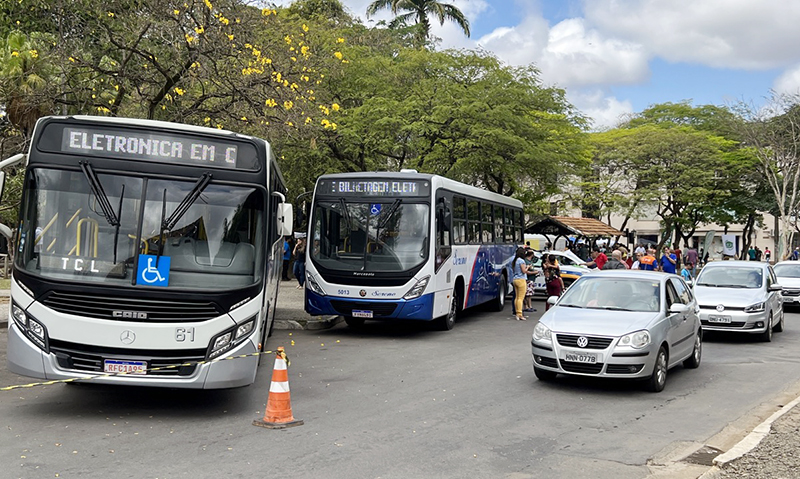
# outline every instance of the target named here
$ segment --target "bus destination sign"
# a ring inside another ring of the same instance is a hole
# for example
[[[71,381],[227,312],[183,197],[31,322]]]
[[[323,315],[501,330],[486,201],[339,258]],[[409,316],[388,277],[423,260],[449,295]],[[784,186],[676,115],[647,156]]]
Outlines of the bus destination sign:
[[[202,166],[213,166],[227,168],[237,168],[238,144],[208,140],[204,138],[173,135],[168,136],[149,133],[142,131],[99,128],[78,128],[66,126],[63,131],[60,151],[67,153],[77,153],[86,155],[187,164]]]
[[[348,179],[336,179],[332,180],[325,180],[320,183],[320,193],[323,194],[349,196],[397,196],[401,197],[405,196],[412,197],[427,196],[430,192],[429,182],[425,181],[401,180],[390,179],[382,180]]]

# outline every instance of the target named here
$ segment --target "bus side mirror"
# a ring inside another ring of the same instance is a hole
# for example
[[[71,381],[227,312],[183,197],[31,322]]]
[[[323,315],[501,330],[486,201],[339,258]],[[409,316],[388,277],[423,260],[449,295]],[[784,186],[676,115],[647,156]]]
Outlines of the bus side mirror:
[[[277,231],[279,236],[287,236],[292,234],[293,228],[293,206],[289,203],[279,203],[277,210]]]
[[[5,173],[1,171],[0,172],[0,202],[2,199],[4,189],[5,181]]]

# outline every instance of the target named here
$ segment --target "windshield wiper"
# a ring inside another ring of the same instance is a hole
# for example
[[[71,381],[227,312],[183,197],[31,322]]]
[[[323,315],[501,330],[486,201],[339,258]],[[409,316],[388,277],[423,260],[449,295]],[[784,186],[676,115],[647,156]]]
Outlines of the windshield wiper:
[[[562,307],[566,307],[582,309],[585,307],[574,304],[559,304],[558,306]]]
[[[90,187],[96,198],[106,220],[110,225],[115,227],[113,258],[113,264],[117,264],[117,251],[119,231],[121,224],[120,220],[124,195],[125,186],[123,183],[118,209],[119,217],[114,211],[98,177],[88,161],[81,161],[79,164],[82,171],[88,182]]]
[[[720,285],[709,283],[695,283],[696,286],[702,286],[713,287],[717,287]]]
[[[161,225],[162,231],[169,233],[175,225],[189,209],[198,198],[210,182],[212,178],[211,172],[205,172],[200,179],[196,182],[194,186],[169,217],[165,219],[163,219],[164,212],[162,212],[162,221]],[[165,210],[166,199],[164,196],[164,204],[162,208]]]
[[[345,222],[348,231],[352,230],[350,217],[348,209],[344,198],[339,198],[339,204],[342,211],[341,214],[342,218]]]
[[[379,230],[385,226],[396,210],[400,205],[403,200],[398,198],[392,203],[386,212],[377,225],[377,229]]]

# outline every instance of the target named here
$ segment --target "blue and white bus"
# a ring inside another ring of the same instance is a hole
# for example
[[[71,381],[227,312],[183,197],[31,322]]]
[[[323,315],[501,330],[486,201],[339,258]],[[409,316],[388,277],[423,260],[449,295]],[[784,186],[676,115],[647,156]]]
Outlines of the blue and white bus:
[[[93,382],[184,388],[224,388],[253,383],[259,361],[258,350],[263,349],[274,315],[284,235],[291,231],[291,205],[285,202],[285,185],[271,148],[264,140],[227,131],[165,122],[117,118],[77,116],[41,118],[36,125],[29,150],[15,247],[7,355],[9,370],[22,375],[43,379],[96,378]],[[23,154],[0,163],[0,167],[26,160]],[[248,356],[237,360],[212,361],[234,355]]]
[[[404,169],[399,173],[380,172],[331,174],[319,177],[315,188],[308,234],[305,310],[312,315],[342,315],[350,326],[360,326],[367,320],[407,320],[436,321],[439,329],[450,330],[462,309],[490,302],[499,310],[503,308],[511,280],[511,263],[517,247],[523,241],[523,206],[520,201],[439,176]]]

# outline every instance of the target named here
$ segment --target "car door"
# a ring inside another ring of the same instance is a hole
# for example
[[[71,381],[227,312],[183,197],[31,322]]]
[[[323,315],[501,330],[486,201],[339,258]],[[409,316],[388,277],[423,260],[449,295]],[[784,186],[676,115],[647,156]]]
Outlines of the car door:
[[[694,336],[698,328],[697,309],[695,301],[690,290],[684,281],[680,278],[670,278],[669,280],[677,296],[678,301],[688,307],[687,312],[681,315],[682,321],[678,324],[679,334],[679,349],[681,352],[680,357],[691,354],[694,344]]]
[[[685,345],[682,345],[687,341],[681,341],[684,335],[682,329],[686,313],[673,313],[669,311],[673,304],[682,303],[671,280],[665,282],[665,313],[668,326],[667,334],[667,339],[670,349],[670,365],[674,364],[677,359],[685,356]]]
[[[773,268],[769,266],[767,266],[768,271],[766,285],[767,290],[768,306],[769,311],[772,311],[773,315],[773,324],[777,324],[780,320],[783,309],[783,299],[781,291],[771,291],[769,290],[771,286],[778,283]]]

